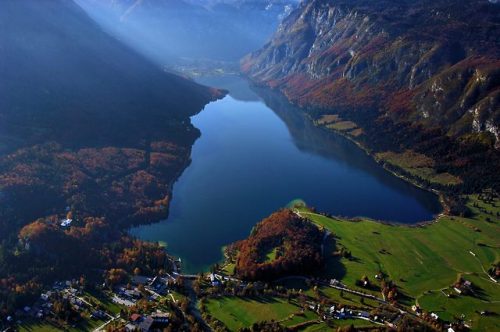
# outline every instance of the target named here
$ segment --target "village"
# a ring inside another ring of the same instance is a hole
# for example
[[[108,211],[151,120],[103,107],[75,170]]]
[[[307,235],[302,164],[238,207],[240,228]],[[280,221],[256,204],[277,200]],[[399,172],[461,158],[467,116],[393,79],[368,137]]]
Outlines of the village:
[[[200,325],[212,330],[225,330],[207,313],[206,304],[210,299],[230,298],[235,297],[253,299],[261,297],[283,298],[289,303],[297,306],[297,315],[312,315],[315,321],[320,321],[334,327],[337,321],[355,322],[364,321],[375,327],[398,329],[404,321],[419,324],[439,323],[440,319],[436,313],[423,311],[418,305],[413,305],[411,311],[388,300],[384,295],[377,297],[371,293],[350,288],[337,279],[326,280],[315,278],[298,277],[315,287],[327,287],[339,291],[342,297],[347,294],[359,297],[361,305],[346,304],[341,301],[306,295],[302,291],[283,287],[282,283],[246,282],[225,274],[223,268],[213,267],[212,272],[195,275],[184,275],[180,273],[180,261],[172,261],[175,267],[173,272],[159,276],[127,275],[124,282],[113,284],[106,283],[91,285],[85,280],[71,280],[55,282],[51,288],[44,291],[33,305],[19,308],[13,316],[6,317],[3,331],[27,331],[34,327],[44,326],[57,330],[127,331],[162,331],[187,322],[186,317],[200,321]],[[469,281],[461,278],[447,289],[447,296],[463,296],[474,293],[474,285]],[[461,331],[467,328],[466,324],[455,324],[442,325],[448,332]],[[364,300],[380,304],[376,309],[363,306]],[[359,283],[361,287],[369,287],[366,278]],[[381,278],[377,274],[374,279]]]
[[[233,326],[224,314],[230,309],[253,310],[253,305],[271,304],[270,309],[282,313],[274,318],[272,314],[262,315],[259,324],[278,324],[290,330],[302,330],[311,325],[318,324],[331,328],[352,325],[370,330],[385,329],[402,330],[409,326],[421,326],[448,332],[472,330],[469,318],[465,314],[457,315],[453,321],[441,317],[442,311],[423,310],[418,298],[405,301],[403,291],[381,271],[356,278],[355,282],[321,276],[290,275],[270,281],[257,280],[253,281],[240,279],[235,272],[234,260],[226,253],[226,260],[222,265],[216,264],[207,272],[191,275],[181,273],[181,259],[169,256],[163,269],[154,275],[144,275],[136,268],[131,273],[120,269],[100,270],[98,279],[88,280],[83,277],[55,282],[51,287],[44,289],[36,301],[19,308],[0,322],[1,331],[31,331],[35,330],[52,331],[60,330],[75,331],[149,331],[206,330],[221,331],[242,330]],[[422,296],[438,296],[453,300],[462,299],[466,301],[483,298],[484,292],[474,275],[458,273],[455,281],[444,287],[425,291]],[[492,268],[483,272],[483,279],[497,285],[498,269]],[[494,310],[478,309],[477,314],[484,317],[496,315]],[[477,261],[477,250],[465,250],[464,256]],[[71,217],[60,221],[60,227],[71,227]],[[350,259],[350,254],[341,247],[339,253]],[[225,318],[223,323],[219,317]]]
[[[293,330],[301,330],[311,324],[321,323],[329,327],[352,325],[361,326],[374,330],[378,328],[398,330],[410,326],[428,326],[449,332],[469,330],[470,326],[463,314],[450,324],[441,319],[439,312],[428,312],[422,309],[417,301],[412,305],[397,302],[398,288],[393,282],[386,283],[384,274],[378,273],[370,277],[364,275],[355,282],[356,287],[348,286],[340,280],[306,276],[288,276],[271,282],[242,280],[233,276],[234,272],[228,266],[232,264],[228,259],[224,265],[215,264],[209,272],[193,275],[181,274],[181,259],[169,256],[167,263],[168,268],[156,275],[143,275],[137,270],[131,273],[120,270],[101,271],[102,279],[90,281],[83,278],[58,281],[42,292],[38,300],[31,305],[18,308],[15,313],[6,317],[1,326],[3,331],[61,330],[74,331],[82,330],[97,331],[139,331],[190,330],[194,325],[199,330],[227,331],[232,330],[213,316],[213,303],[224,301],[280,301],[293,312],[288,316],[268,324],[283,324]],[[438,292],[447,298],[468,297],[479,297],[480,289],[466,276],[459,275],[456,281],[447,287],[429,292]],[[71,227],[71,218],[61,220],[61,227]],[[495,314],[486,310],[481,310],[479,315],[484,316]],[[476,257],[474,251],[468,251],[468,255]],[[492,283],[497,280],[489,275]],[[298,322],[295,326],[287,322]],[[303,286],[296,287],[297,282]]]
[[[51,327],[55,330],[88,329],[96,331],[118,330],[123,331],[161,331],[168,327],[172,316],[188,308],[181,309],[183,301],[187,299],[182,293],[188,291],[181,289],[189,287],[186,280],[191,280],[196,293],[203,297],[208,293],[210,297],[231,296],[248,296],[253,297],[261,295],[286,296],[280,291],[276,291],[269,285],[261,282],[249,283],[218,273],[211,273],[184,276],[177,273],[149,277],[138,275],[130,276],[128,283],[114,285],[111,289],[104,284],[90,287],[82,280],[72,280],[55,282],[51,289],[46,290],[32,306],[26,306],[16,311],[15,316],[8,316],[5,323],[9,326],[3,331],[28,330],[30,326],[44,326]],[[319,303],[308,299],[303,304],[302,310],[307,310],[316,314],[322,321],[356,319],[370,321],[381,326],[385,325],[396,328],[403,314],[398,312],[393,313],[389,316],[373,316],[369,312],[345,306],[339,303],[334,305],[324,306]],[[335,279],[328,283],[333,287],[351,291]]]

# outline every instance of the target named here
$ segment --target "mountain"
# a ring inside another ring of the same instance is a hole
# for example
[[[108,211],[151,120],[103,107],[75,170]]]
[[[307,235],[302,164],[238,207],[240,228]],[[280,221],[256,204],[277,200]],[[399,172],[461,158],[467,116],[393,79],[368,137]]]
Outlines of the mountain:
[[[465,181],[466,186],[498,186],[499,180],[493,165],[499,165],[500,133],[500,24],[500,5],[486,0],[456,1],[434,0],[401,1],[387,0],[376,1],[360,0],[306,0],[284,20],[269,43],[244,58],[241,63],[242,70],[254,81],[282,91],[291,101],[309,109],[310,114],[322,124],[341,131],[374,152],[412,150],[432,158],[433,168],[438,172],[449,172]]]
[[[5,0],[0,2],[0,211],[1,239],[21,226],[38,218],[71,209],[75,215],[107,217],[114,222],[138,222],[165,216],[171,184],[189,161],[190,148],[200,134],[190,123],[189,117],[197,113],[210,101],[220,96],[221,92],[165,72],[107,34],[72,1]]]
[[[126,143],[134,136],[133,130],[140,134],[148,128],[155,128],[155,123],[168,122],[171,118],[184,119],[200,110],[212,97],[212,91],[186,79],[164,72],[133,51],[106,34],[72,1],[60,0],[41,3],[37,1],[24,0],[20,2],[8,0],[0,4],[1,51],[0,66],[0,106],[2,142],[22,140],[33,142],[46,139],[55,139],[69,145],[87,144],[89,140],[99,145],[110,140]],[[34,131],[28,123],[43,129]],[[130,131],[119,131],[126,128]]]
[[[114,38],[106,34],[77,4],[69,0],[2,0],[0,4],[0,227],[0,317],[2,323],[22,304],[33,303],[40,297],[40,290],[56,281],[81,275],[94,277],[103,270],[116,268],[130,270],[136,266],[146,273],[154,273],[167,265],[165,251],[156,244],[147,244],[130,238],[125,230],[134,224],[161,220],[167,216],[173,182],[190,162],[191,147],[200,134],[192,125],[189,117],[197,113],[209,102],[221,96],[222,92],[166,72]]]
[[[133,1],[129,0],[74,0],[109,32],[161,65],[172,63],[181,58],[208,59],[222,61],[238,61],[241,57],[263,45],[270,37],[283,17],[287,15],[296,4],[295,0],[253,1],[218,1],[150,0]]]

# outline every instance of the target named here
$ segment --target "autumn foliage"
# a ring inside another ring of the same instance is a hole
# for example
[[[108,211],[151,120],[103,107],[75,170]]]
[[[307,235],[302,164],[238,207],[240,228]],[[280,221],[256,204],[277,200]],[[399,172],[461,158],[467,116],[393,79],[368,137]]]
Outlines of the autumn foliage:
[[[234,249],[238,250],[235,272],[241,278],[252,280],[271,280],[287,274],[306,274],[320,267],[323,260],[321,250],[323,234],[316,226],[287,209],[283,209],[273,214],[256,225],[252,233],[247,239],[236,243]],[[269,259],[265,256],[274,251],[276,253],[274,258]]]

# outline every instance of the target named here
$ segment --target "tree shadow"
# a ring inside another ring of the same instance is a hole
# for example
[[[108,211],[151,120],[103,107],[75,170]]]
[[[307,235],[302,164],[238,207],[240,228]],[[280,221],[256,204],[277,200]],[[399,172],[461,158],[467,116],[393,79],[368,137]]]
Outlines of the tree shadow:
[[[317,273],[317,276],[321,278],[327,278],[329,279],[334,278],[340,280],[346,275],[346,269],[345,265],[341,261],[343,257],[337,253],[337,242],[335,237],[331,236],[327,240],[325,244],[324,251],[324,262],[323,269]],[[352,256],[347,259],[354,261],[360,261],[360,260]]]

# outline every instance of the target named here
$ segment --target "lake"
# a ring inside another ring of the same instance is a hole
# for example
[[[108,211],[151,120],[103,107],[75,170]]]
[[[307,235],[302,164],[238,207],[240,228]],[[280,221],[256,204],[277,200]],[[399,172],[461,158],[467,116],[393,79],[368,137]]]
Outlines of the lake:
[[[363,216],[375,219],[409,224],[429,220],[441,210],[437,197],[433,194],[415,187],[392,175],[375,162],[353,143],[338,135],[315,127],[302,111],[291,105],[281,96],[268,90],[251,88],[245,80],[236,76],[199,79],[201,83],[228,89],[230,93],[225,98],[211,103],[200,113],[192,118],[193,125],[202,131],[192,150],[192,161],[174,185],[169,218],[154,224],[133,228],[130,233],[145,240],[166,242],[169,253],[181,257],[183,264],[183,272],[192,273],[203,271],[222,259],[222,246],[246,237],[257,222],[295,199],[300,199],[322,211],[336,215],[352,217]]]

